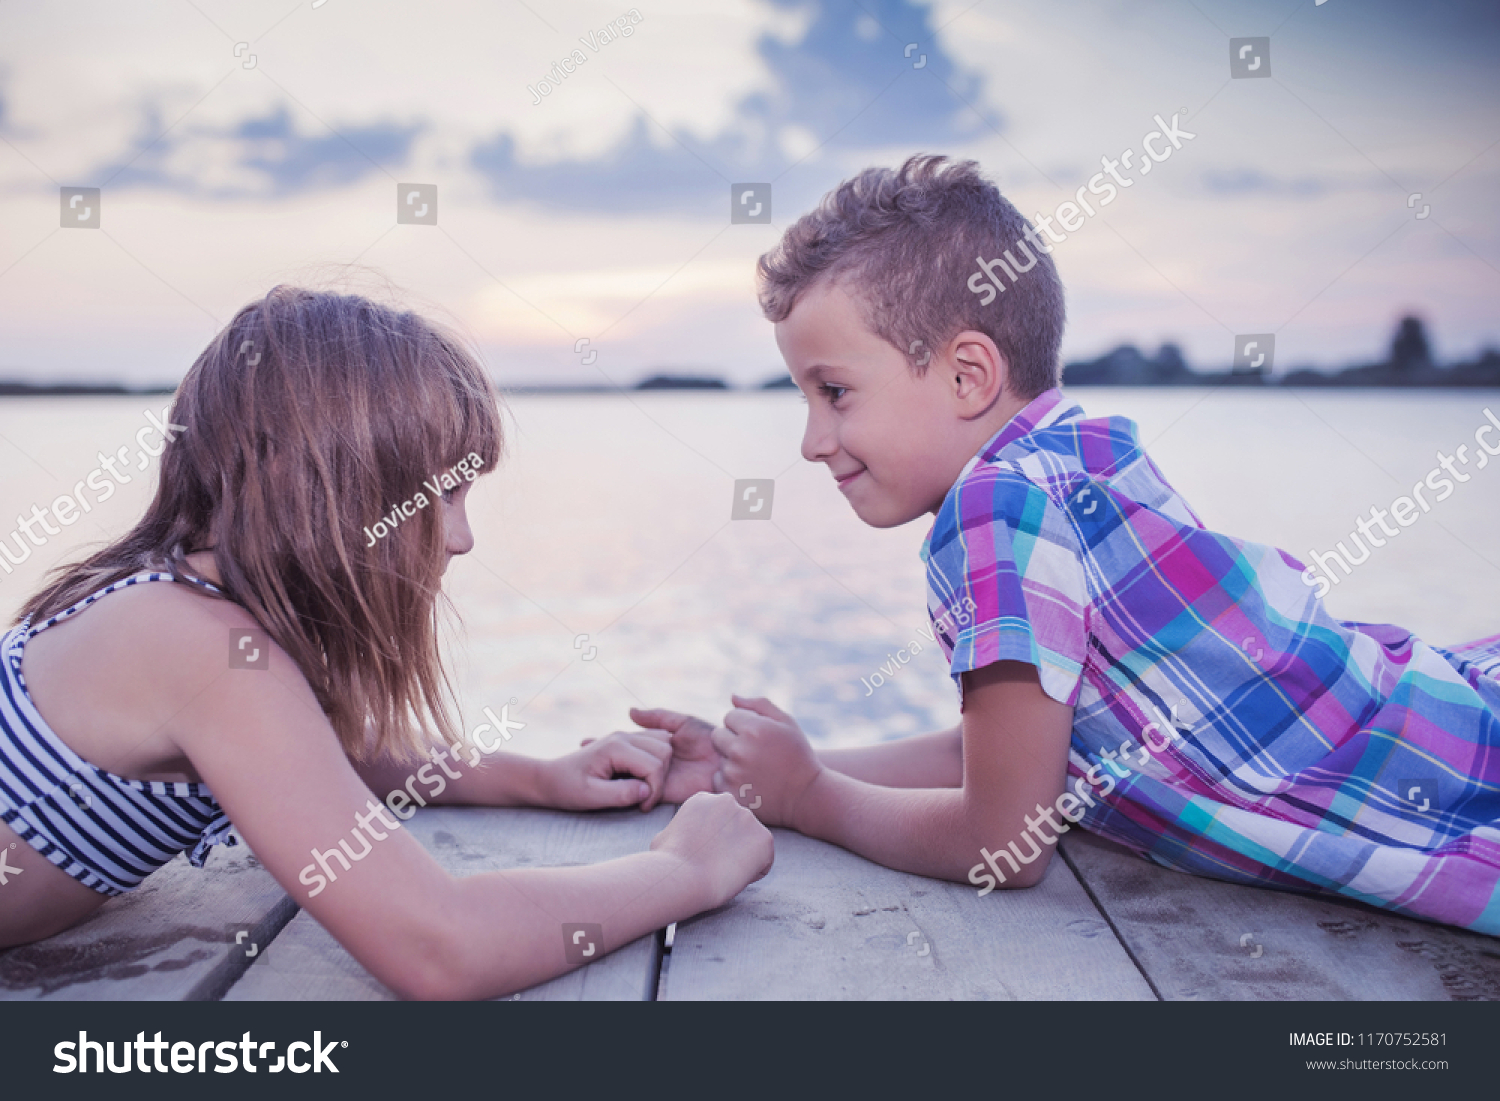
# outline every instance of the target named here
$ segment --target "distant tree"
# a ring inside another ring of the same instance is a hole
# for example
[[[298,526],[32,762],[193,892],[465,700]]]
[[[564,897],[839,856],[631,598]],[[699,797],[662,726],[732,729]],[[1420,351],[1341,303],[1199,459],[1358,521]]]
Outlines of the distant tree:
[[[1181,349],[1176,343],[1166,342],[1159,347],[1155,360],[1159,372],[1165,377],[1173,378],[1191,373]]]
[[[1430,349],[1423,323],[1418,317],[1408,316],[1401,320],[1392,343],[1389,362],[1394,371],[1407,371],[1429,367],[1432,363]]]

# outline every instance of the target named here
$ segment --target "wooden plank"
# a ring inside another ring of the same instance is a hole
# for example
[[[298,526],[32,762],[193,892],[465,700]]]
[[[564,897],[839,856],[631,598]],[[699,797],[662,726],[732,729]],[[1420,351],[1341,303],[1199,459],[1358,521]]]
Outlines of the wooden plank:
[[[248,953],[269,942],[294,914],[297,908],[243,844],[233,848],[216,848],[204,869],[193,868],[182,855],[154,873],[136,891],[110,899],[86,921],[49,939],[0,953],[0,1000],[211,1000],[220,997],[253,962]]]
[[[770,874],[725,908],[678,925],[673,948],[665,961],[659,997],[663,1000],[736,999],[1039,999],[1152,999],[1152,992],[1066,864],[1054,858],[1041,885],[1022,891],[997,890],[981,898],[974,887],[897,872],[878,866],[840,848],[786,831],[776,830],[776,862]]]
[[[526,866],[562,866],[594,863],[643,850],[670,819],[676,808],[659,807],[647,816],[636,810],[579,814],[550,811],[457,807],[421,809],[406,826],[448,872],[460,876]],[[360,965],[305,910],[268,946],[226,996],[229,1001],[284,1000],[392,1000],[397,996]],[[650,934],[582,968],[511,997],[517,1000],[649,1000],[654,996],[659,962],[659,937]]]
[[[1064,852],[1164,1000],[1500,1000],[1500,945],[1495,938],[1401,917],[1360,904],[1215,881],[1160,867],[1100,838],[1076,833],[1065,838]]]

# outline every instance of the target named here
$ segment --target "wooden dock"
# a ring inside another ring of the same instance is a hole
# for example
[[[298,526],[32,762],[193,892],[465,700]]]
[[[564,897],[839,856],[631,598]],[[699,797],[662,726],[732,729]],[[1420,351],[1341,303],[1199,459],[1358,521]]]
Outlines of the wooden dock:
[[[670,943],[662,930],[585,967],[512,997],[523,1000],[887,999],[1128,1000],[1500,1000],[1500,940],[1392,916],[1361,906],[1215,882],[1160,868],[1077,830],[1067,835],[1041,886],[979,898],[974,888],[891,871],[828,844],[777,830],[775,868],[729,905],[676,926]],[[353,960],[242,848],[216,850],[206,870],[194,870],[180,857],[131,894],[110,900],[90,921],[46,941],[0,953],[0,1000],[380,1000],[395,996]],[[586,814],[475,808],[433,808],[419,812],[408,828],[456,876],[515,867],[590,863],[643,849],[674,811],[664,806],[648,815],[627,811]]]

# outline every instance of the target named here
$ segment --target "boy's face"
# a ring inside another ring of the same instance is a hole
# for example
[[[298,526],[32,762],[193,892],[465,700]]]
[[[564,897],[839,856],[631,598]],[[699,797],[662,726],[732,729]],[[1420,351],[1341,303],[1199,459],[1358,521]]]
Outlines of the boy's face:
[[[994,431],[987,416],[978,424],[965,403],[943,356],[935,351],[924,373],[917,376],[908,358],[867,328],[855,298],[838,285],[824,280],[805,292],[787,318],[775,325],[776,341],[793,379],[808,401],[808,419],[800,453],[809,461],[826,463],[859,518],[881,529],[899,525],[938,509],[964,466]]]

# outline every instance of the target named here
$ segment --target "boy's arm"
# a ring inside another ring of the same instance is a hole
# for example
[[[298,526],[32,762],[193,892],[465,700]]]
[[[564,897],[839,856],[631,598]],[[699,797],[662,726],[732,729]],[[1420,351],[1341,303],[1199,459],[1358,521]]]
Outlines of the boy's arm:
[[[857,780],[820,763],[791,719],[763,700],[731,713],[715,738],[726,759],[723,789],[736,792],[747,783],[762,800],[757,812],[767,824],[787,826],[839,845],[894,869],[963,882],[982,860],[981,848],[997,852],[1014,840],[1022,853],[1030,852],[1030,833],[1041,855],[1004,881],[1003,886],[1029,886],[1040,880],[1063,822],[1053,806],[1064,786],[1073,709],[1048,697],[1041,688],[1035,667],[1009,660],[966,674],[962,728],[962,786],[957,789],[895,789]]]
[[[823,750],[816,755],[822,765],[846,776],[870,784],[894,788],[959,788],[963,782],[962,723],[952,728],[875,745]]]

